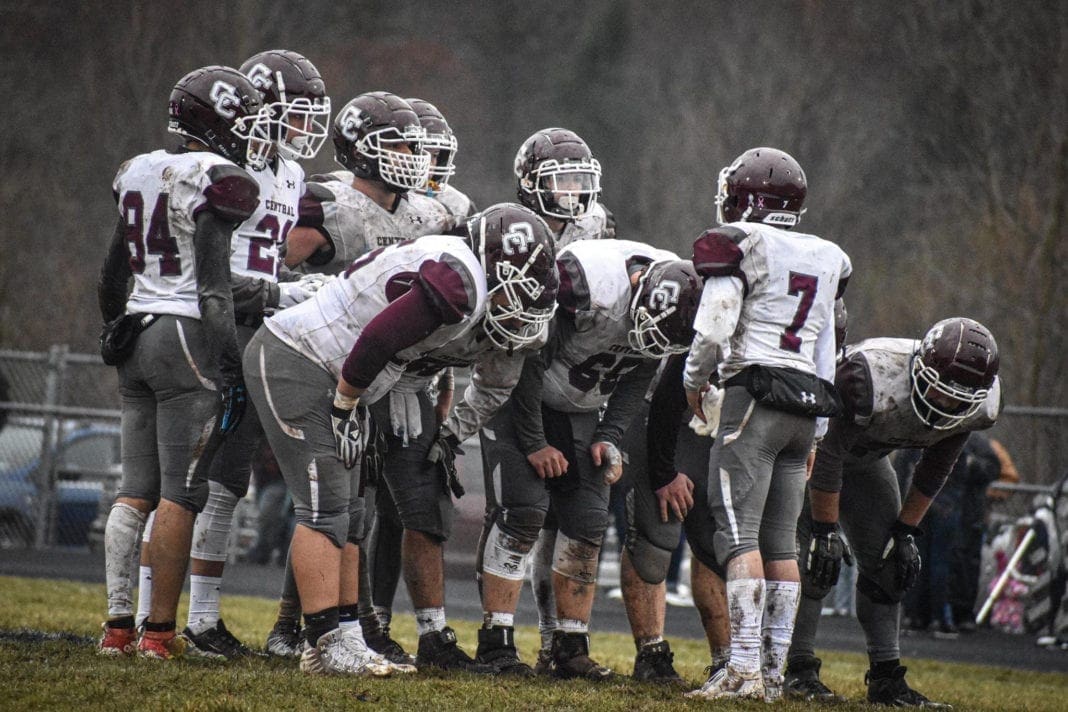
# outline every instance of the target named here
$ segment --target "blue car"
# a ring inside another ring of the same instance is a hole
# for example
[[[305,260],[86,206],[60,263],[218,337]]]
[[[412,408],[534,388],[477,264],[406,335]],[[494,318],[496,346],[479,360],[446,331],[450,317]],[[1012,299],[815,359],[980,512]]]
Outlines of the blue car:
[[[56,476],[56,509],[57,519],[54,543],[67,546],[83,546],[87,544],[90,526],[96,516],[105,480],[117,478],[121,470],[120,427],[116,424],[61,421],[59,440],[52,453]],[[11,417],[0,432],[0,547],[25,546],[32,545],[35,539],[38,483],[45,429],[44,419]]]

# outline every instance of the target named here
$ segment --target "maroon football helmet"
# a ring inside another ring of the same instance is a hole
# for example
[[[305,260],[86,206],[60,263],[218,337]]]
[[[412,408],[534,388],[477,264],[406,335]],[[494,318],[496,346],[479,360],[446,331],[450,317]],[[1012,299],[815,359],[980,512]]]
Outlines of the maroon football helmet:
[[[416,113],[426,134],[422,146],[431,156],[427,189],[432,195],[442,191],[456,170],[454,162],[458,146],[457,139],[443,114],[432,103],[416,98],[406,99]]]
[[[262,94],[264,105],[270,110],[271,134],[281,154],[290,159],[311,159],[318,153],[328,134],[329,129],[331,105],[325,89],[325,83],[315,66],[301,54],[287,50],[268,50],[252,56],[241,65],[240,70]]]
[[[500,348],[509,349],[536,342],[542,335],[555,310],[559,281],[555,260],[555,248],[551,231],[541,217],[528,208],[513,203],[501,203],[489,207],[469,219],[466,226],[473,250],[479,258],[487,278],[487,308],[483,326],[493,343]]]
[[[997,345],[992,334],[985,326],[969,318],[957,317],[940,321],[930,328],[921,342],[912,364],[912,405],[918,417],[931,428],[940,430],[951,429],[975,413],[986,399],[999,369],[999,358]]]
[[[683,353],[689,349],[694,337],[693,325],[700,301],[703,283],[690,260],[664,260],[653,263],[642,273],[630,307],[633,325],[628,335],[630,347],[650,358],[662,358],[671,354]]]
[[[777,149],[763,147],[749,149],[720,171],[717,197],[718,221],[722,224],[741,221],[758,222],[789,229],[797,225],[804,210],[802,206],[807,194],[807,181],[799,164],[788,154]]]
[[[271,146],[267,122],[268,114],[264,112],[260,93],[242,73],[230,67],[212,65],[192,71],[177,82],[171,93],[169,101],[169,131],[200,142],[216,153],[240,165],[259,169],[265,166]]]
[[[431,157],[421,148],[425,133],[415,112],[405,100],[388,92],[376,91],[359,95],[347,103],[338,113],[334,121],[332,134],[338,163],[359,177],[380,181],[397,193],[421,188],[426,184]],[[398,150],[403,143],[411,152]]]
[[[572,131],[561,128],[547,128],[534,133],[520,147],[514,160],[514,171],[518,185],[517,193],[520,203],[543,216],[551,216],[564,221],[571,221],[587,212],[600,192],[601,165],[593,157],[585,141]]]

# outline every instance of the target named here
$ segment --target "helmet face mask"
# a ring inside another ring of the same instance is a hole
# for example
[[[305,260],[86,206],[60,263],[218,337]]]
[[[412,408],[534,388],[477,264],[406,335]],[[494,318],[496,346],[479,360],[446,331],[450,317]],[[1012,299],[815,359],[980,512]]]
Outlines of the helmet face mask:
[[[486,275],[488,288],[486,313],[482,323],[485,333],[497,348],[510,350],[537,342],[544,338],[547,327],[555,312],[559,280],[555,263],[555,252],[550,231],[542,219],[530,210],[518,205],[505,203],[492,206],[468,220],[468,232]]]
[[[260,93],[243,74],[232,68],[213,65],[192,71],[179,80],[170,94],[168,131],[199,142],[212,151],[240,165],[259,170],[265,167],[272,150],[272,144],[269,133],[269,114],[262,104]]]
[[[425,133],[420,126],[407,126],[402,132],[394,128],[385,128],[367,134],[356,143],[355,151],[376,162],[379,176],[387,184],[405,190],[418,189],[426,185],[431,157],[421,147],[425,139]],[[403,145],[408,151],[399,150]]]
[[[802,206],[807,194],[807,180],[799,164],[787,153],[773,148],[756,148],[748,150],[719,172],[716,198],[717,220],[720,224],[743,221],[763,223],[787,229],[796,226],[805,210]]]
[[[537,132],[526,140],[518,150],[514,163],[514,173],[517,179],[517,193],[520,203],[543,216],[569,222],[587,213],[601,192],[601,164],[594,158],[585,142],[574,132],[560,128],[549,128]]]
[[[314,158],[329,134],[331,103],[325,92],[325,85],[315,66],[300,54],[286,50],[269,50],[255,55],[242,64],[241,70],[263,95],[264,104],[269,113],[270,133],[279,154],[293,160]]]
[[[936,430],[950,430],[978,412],[988,396],[999,366],[997,345],[989,331],[979,323],[965,318],[953,318],[938,322],[928,331],[912,361],[911,373],[912,379],[911,401],[914,412],[926,426]]]
[[[420,148],[431,156],[427,182],[421,189],[425,189],[430,195],[435,195],[444,190],[449,180],[456,172],[454,162],[458,146],[457,139],[443,114],[432,103],[416,98],[405,99],[418,116],[420,123],[426,134]]]
[[[631,348],[649,358],[659,359],[674,354],[684,353],[689,349],[694,337],[693,322],[699,302],[702,287],[700,279],[689,262],[678,260],[653,262],[642,274],[630,304],[630,313],[633,325],[628,334],[628,342]]]

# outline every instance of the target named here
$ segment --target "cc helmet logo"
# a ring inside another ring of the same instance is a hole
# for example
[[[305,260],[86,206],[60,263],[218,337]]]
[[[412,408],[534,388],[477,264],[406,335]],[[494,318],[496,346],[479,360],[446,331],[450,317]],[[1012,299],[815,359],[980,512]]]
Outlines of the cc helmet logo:
[[[221,80],[216,80],[210,91],[209,96],[213,102],[213,107],[217,114],[226,119],[233,119],[236,115],[236,109],[241,106],[241,100],[236,90],[235,86]]]
[[[518,254],[527,254],[530,250],[535,240],[532,227],[528,222],[516,222],[509,226],[508,231],[502,238],[502,250],[505,255],[512,256]]]
[[[269,67],[262,63],[257,63],[248,71],[247,76],[252,84],[259,90],[263,91],[272,87],[271,71]]]
[[[338,119],[341,132],[349,141],[357,141],[359,129],[363,124],[365,120],[363,111],[358,107],[349,105]]]
[[[648,302],[651,310],[662,311],[677,304],[681,286],[676,280],[662,280],[650,293]]]

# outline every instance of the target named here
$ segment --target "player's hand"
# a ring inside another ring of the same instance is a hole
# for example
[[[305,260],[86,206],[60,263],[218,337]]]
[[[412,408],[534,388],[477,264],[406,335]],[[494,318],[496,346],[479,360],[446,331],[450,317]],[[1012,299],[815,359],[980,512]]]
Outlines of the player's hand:
[[[456,453],[464,454],[460,447],[460,443],[456,436],[446,429],[440,428],[426,456],[427,461],[436,464],[443,481],[457,499],[465,495],[465,490],[459,480],[455,462]]]
[[[219,432],[223,435],[228,435],[234,431],[244,416],[247,402],[247,391],[243,381],[235,384],[224,385],[220,392],[220,403],[221,413],[219,417]]]
[[[852,560],[845,543],[840,534],[837,523],[813,522],[812,523],[812,534],[804,573],[817,589],[829,589],[835,585],[839,578],[843,559]]]
[[[568,463],[562,452],[551,446],[547,446],[526,456],[527,460],[535,470],[541,479],[548,479],[561,476],[568,471]]]
[[[916,582],[922,569],[922,560],[914,538],[920,534],[919,528],[896,521],[891,528],[890,535],[884,546],[881,557],[880,569],[888,565],[895,566],[895,584],[901,592],[908,591]]]
[[[691,411],[702,423],[707,422],[703,411],[702,400],[705,392],[710,389],[710,385],[705,384],[698,390],[686,390],[686,396],[688,405]]]
[[[334,436],[337,456],[342,462],[346,469],[352,469],[358,460],[360,455],[362,444],[362,430],[356,410],[358,399],[344,396],[340,393],[336,393],[330,412],[331,423]]]
[[[616,446],[610,443],[601,441],[593,443],[590,448],[591,457],[594,466],[601,468],[605,484],[612,485],[622,477],[623,471],[623,461],[622,454]]]
[[[279,308],[283,309],[293,306],[309,299],[323,286],[333,278],[332,276],[317,274],[308,274],[295,282],[279,282]]]
[[[678,473],[670,483],[659,488],[655,491],[659,504],[661,522],[665,523],[669,522],[669,512],[673,514],[679,521],[683,521],[688,513],[693,508],[694,502],[693,494],[694,485],[691,479],[683,473]]]

